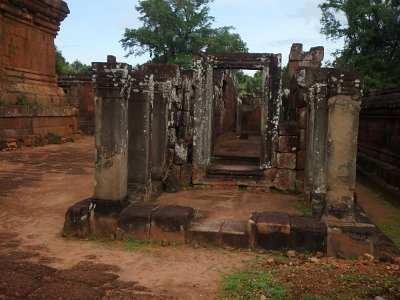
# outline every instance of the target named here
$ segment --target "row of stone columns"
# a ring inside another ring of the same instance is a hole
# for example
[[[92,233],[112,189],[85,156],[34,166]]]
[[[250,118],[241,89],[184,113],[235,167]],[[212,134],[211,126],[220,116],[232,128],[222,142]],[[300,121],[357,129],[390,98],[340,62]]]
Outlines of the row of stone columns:
[[[306,147],[307,151],[306,163],[305,190],[308,195],[315,212],[328,222],[354,222],[354,202],[358,125],[358,117],[362,95],[360,74],[325,68],[320,69],[312,68],[299,69],[297,77],[298,84],[307,90],[306,95],[308,106],[308,123]]]

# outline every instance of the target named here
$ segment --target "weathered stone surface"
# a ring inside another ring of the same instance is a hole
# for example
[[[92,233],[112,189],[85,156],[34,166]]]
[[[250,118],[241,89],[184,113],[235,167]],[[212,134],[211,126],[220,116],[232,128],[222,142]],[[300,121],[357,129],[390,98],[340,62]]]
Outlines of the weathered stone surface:
[[[304,251],[321,252],[326,253],[326,249],[327,243],[326,244],[327,234],[327,227],[325,223],[320,221],[313,217],[301,216],[291,216],[290,219],[291,230],[290,235],[290,248],[296,250],[300,251]]]
[[[221,230],[221,244],[224,245],[237,248],[249,248],[249,236],[247,232],[247,221],[237,221],[229,220],[223,223]]]
[[[63,108],[73,109],[69,106],[62,89],[58,87],[55,71],[55,54],[54,39],[59,29],[60,24],[65,18],[69,12],[67,4],[60,0],[48,1],[44,0],[30,1],[17,0],[2,2],[0,13],[0,28],[2,28],[0,52],[0,97],[2,104],[0,108],[0,139],[6,137],[22,138],[26,135],[46,135],[50,132],[63,136],[70,135],[77,133],[77,111],[67,118],[62,112]],[[68,124],[54,125],[54,122],[62,122],[68,120]]]
[[[182,187],[183,186],[186,187],[191,185],[192,181],[192,166],[191,164],[181,165],[180,183]]]
[[[295,186],[296,178],[296,172],[295,170],[283,169],[278,169],[276,176],[274,180],[274,184],[277,189],[285,190]]]
[[[288,169],[292,170],[296,168],[296,153],[278,153],[277,156],[277,163],[278,169]]]
[[[279,125],[279,135],[282,136],[299,136],[299,128],[296,122],[281,122]]]
[[[301,150],[297,152],[296,163],[296,169],[299,170],[303,170],[305,169],[306,159],[306,152],[305,150]]]
[[[203,219],[205,220],[198,220],[191,223],[187,231],[186,243],[191,244],[195,244],[203,246],[208,245],[220,245],[221,241],[221,228],[225,221],[218,221]]]
[[[327,256],[338,256],[351,259],[355,259],[366,253],[373,255],[375,255],[374,242],[374,238],[375,226],[370,224],[340,224],[336,225],[332,224],[328,224],[327,235]]]
[[[289,153],[296,152],[299,148],[299,140],[298,136],[280,136],[279,138],[279,142],[278,151],[280,152]]]
[[[168,172],[166,177],[163,183],[164,183],[164,189],[166,192],[173,193],[179,191],[180,187],[178,179],[174,173],[175,172]]]
[[[126,90],[131,70],[130,66],[126,64],[117,64],[114,57],[109,56],[107,63],[93,63],[94,85],[95,92],[96,114],[95,127],[96,125],[95,144],[96,149],[95,176],[95,182],[94,199],[110,201],[122,201],[127,195],[128,167],[128,102]]]
[[[152,217],[153,213],[157,210],[158,207],[153,205],[130,205],[125,209],[121,212],[118,218],[118,227],[120,236],[119,237],[123,239],[128,238],[143,240],[148,240],[150,237],[150,229]]]
[[[64,91],[70,105],[78,109],[77,117],[78,119],[78,126],[81,131],[87,134],[93,134],[95,128],[94,121],[94,117],[95,109],[93,87],[92,78],[91,74],[71,74],[69,75],[58,75],[58,84]]]
[[[63,230],[63,236],[73,236],[84,237],[90,234],[90,219],[93,215],[94,206],[92,202],[92,197],[87,199],[83,200],[68,208],[65,216],[65,220]]]
[[[299,146],[301,150],[305,150],[306,148],[306,130],[304,129],[300,129],[299,140]]]
[[[151,142],[152,126],[151,120],[152,112],[152,107],[154,100],[154,82],[153,75],[145,73],[141,68],[132,74],[132,82],[130,95],[128,100],[129,120],[128,118],[129,144],[128,149],[129,153],[128,168],[128,185],[130,190],[135,190],[138,192],[146,193],[150,190],[151,180],[151,171],[152,167],[159,169],[161,164],[158,160],[154,160],[152,165],[151,160],[151,156],[152,140]],[[166,150],[156,146],[157,152],[160,151],[160,155]]]
[[[255,242],[256,246],[261,247],[267,249],[275,250],[288,249],[289,245],[291,227],[289,221],[289,215],[285,213],[279,212],[261,212],[259,213],[253,213],[250,218],[254,223],[256,235]]]
[[[307,128],[307,124],[308,120],[307,119],[308,107],[302,107],[304,108],[299,108],[298,113],[298,124],[300,129],[305,129]]]
[[[194,216],[194,212],[193,208],[180,206],[169,205],[160,207],[153,215],[152,219],[150,239],[155,240],[165,240],[173,242],[185,243],[185,233],[188,227]]]

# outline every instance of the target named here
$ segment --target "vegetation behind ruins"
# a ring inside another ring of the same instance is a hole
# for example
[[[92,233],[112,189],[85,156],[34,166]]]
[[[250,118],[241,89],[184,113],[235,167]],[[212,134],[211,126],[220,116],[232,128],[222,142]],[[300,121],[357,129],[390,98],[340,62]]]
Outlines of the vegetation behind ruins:
[[[400,86],[400,0],[326,0],[320,6],[322,13],[321,23],[323,27],[321,33],[325,34],[327,38],[333,40],[344,39],[344,49],[338,49],[334,55],[336,59],[331,63],[336,67],[347,66],[352,70],[364,73],[365,88],[372,91],[385,89]]]

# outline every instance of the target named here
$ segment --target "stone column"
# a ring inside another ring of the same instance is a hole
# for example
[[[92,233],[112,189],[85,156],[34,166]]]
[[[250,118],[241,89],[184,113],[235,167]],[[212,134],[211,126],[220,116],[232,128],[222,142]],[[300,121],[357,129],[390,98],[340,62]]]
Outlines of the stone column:
[[[119,204],[127,197],[127,177],[128,171],[127,167],[128,149],[128,107],[127,94],[130,77],[131,67],[127,64],[117,63],[115,57],[109,55],[106,63],[92,63],[95,98],[95,142],[96,160],[94,196],[94,201],[98,203]]]
[[[151,123],[154,94],[154,86],[153,75],[146,73],[142,68],[133,74],[133,81],[132,92],[129,98],[129,142],[128,181],[129,191],[132,197],[136,193],[145,194],[149,192],[151,185],[151,163],[150,159],[151,147]]]
[[[329,221],[354,222],[354,194],[356,175],[356,166],[358,125],[361,97],[361,86],[360,74],[347,72],[342,72],[339,70],[332,70],[328,76],[329,93],[327,102],[328,108],[327,133],[326,162],[325,166],[326,170],[326,180],[328,188],[326,198],[326,202],[324,214],[324,220]]]
[[[212,137],[212,129],[213,109],[212,105],[213,101],[213,93],[214,89],[213,84],[213,68],[208,61],[206,57],[198,57],[196,63],[197,66],[195,79],[196,91],[194,106],[194,125],[193,148],[193,167],[201,172],[205,170],[211,159]]]

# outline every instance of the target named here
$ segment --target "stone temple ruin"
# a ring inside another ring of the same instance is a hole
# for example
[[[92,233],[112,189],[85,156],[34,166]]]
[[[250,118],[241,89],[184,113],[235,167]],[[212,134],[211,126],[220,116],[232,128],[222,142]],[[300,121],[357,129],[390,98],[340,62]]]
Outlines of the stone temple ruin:
[[[77,122],[77,109],[69,104],[64,92],[57,84],[57,79],[55,71],[55,54],[54,39],[60,28],[60,24],[69,12],[67,4],[62,1],[1,1],[0,6],[0,25],[1,31],[0,38],[2,46],[0,48],[0,149],[7,148],[14,148],[18,146],[34,146],[62,142],[78,133]]]
[[[364,253],[374,253],[374,226],[356,215],[355,182],[358,122],[362,91],[362,75],[337,69],[320,68],[324,53],[322,46],[304,52],[301,44],[293,44],[286,73],[282,73],[280,54],[256,53],[226,54],[197,54],[194,71],[180,71],[178,65],[146,64],[134,71],[129,64],[119,63],[110,55],[105,63],[93,63],[93,77],[95,109],[96,170],[94,196],[71,207],[67,213],[63,233],[82,235],[93,234],[144,239],[163,239],[188,243],[205,241],[242,247],[260,246],[269,249],[293,248],[323,251],[331,255],[341,254],[348,257],[355,257]],[[142,204],[158,197],[162,189],[172,192],[191,185],[197,188],[231,187],[244,188],[251,191],[267,192],[272,189],[301,191],[314,213],[313,217],[291,217],[287,214],[276,212],[256,212],[245,222],[233,222],[229,228],[214,228],[205,220],[193,221],[193,208],[177,206],[156,206]],[[239,98],[233,69],[261,70],[262,74],[262,91],[255,101]]]
[[[325,252],[330,255],[353,257],[366,253],[375,254],[375,226],[359,213],[354,191],[356,167],[358,124],[362,92],[362,75],[347,71],[320,67],[325,52],[321,46],[303,52],[302,44],[293,44],[286,71],[282,73],[281,54],[257,53],[223,54],[213,53],[195,55],[195,69],[182,71],[177,65],[159,64],[146,64],[136,69],[109,56],[106,62],[94,62],[92,76],[62,76],[57,79],[54,66],[55,57],[54,40],[61,22],[69,12],[64,1],[37,0],[33,1],[17,0],[0,3],[1,46],[0,51],[0,148],[41,145],[72,136],[80,131],[95,134],[95,191],[93,197],[79,202],[67,210],[63,234],[83,236],[100,234],[114,238],[157,239],[190,243],[208,243],[246,248],[255,246],[270,249],[295,249]],[[164,191],[173,192],[188,186],[205,189],[226,187],[258,192],[277,190],[301,191],[314,216],[293,216],[280,212],[254,212],[246,221],[229,221],[218,224],[205,220],[194,220],[194,208],[168,205],[160,206],[148,204]],[[262,92],[249,98],[239,96],[235,74],[236,69],[257,70],[261,72]],[[372,150],[367,136],[362,135],[363,146],[359,156],[366,169],[378,155],[393,165],[397,164],[396,143],[382,142],[382,151]],[[378,166],[389,183],[397,180],[398,169]],[[361,121],[373,134],[377,134],[378,127],[369,120]],[[367,105],[367,114],[377,115],[373,109],[383,112],[371,100]],[[398,128],[392,124],[393,132]]]

